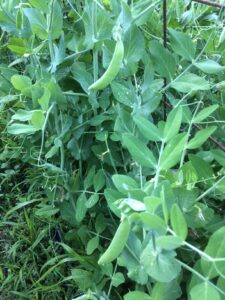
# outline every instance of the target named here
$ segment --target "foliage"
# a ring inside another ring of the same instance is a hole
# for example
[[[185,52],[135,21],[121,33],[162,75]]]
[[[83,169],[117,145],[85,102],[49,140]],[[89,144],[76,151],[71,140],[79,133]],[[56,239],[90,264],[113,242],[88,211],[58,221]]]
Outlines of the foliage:
[[[112,1],[32,0],[2,0],[0,6],[0,51],[2,59],[0,66],[1,159],[1,239],[5,243],[1,247],[0,274],[2,299],[86,299],[112,300],[153,299],[225,299],[225,220],[223,216],[225,184],[225,153],[210,140],[211,135],[222,144],[225,140],[224,122],[225,118],[224,101],[224,58],[225,44],[223,24],[224,12],[189,1],[168,1],[167,13],[168,21],[168,46],[164,49],[162,37],[162,1],[154,0]],[[120,53],[120,63],[115,67],[107,86],[99,92],[88,88],[109,69],[111,73],[115,57],[118,29],[125,50]],[[120,241],[116,260],[112,254],[109,263],[98,264],[99,259],[105,252],[113,238],[113,246],[117,240],[122,227],[120,221],[127,223],[129,228],[124,241]],[[167,103],[161,101],[165,94]]]

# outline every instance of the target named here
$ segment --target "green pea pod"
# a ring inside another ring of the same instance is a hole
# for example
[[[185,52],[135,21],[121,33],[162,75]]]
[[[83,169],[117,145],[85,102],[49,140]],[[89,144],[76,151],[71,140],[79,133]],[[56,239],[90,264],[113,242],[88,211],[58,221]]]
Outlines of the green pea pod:
[[[122,40],[118,40],[116,44],[113,56],[109,66],[108,67],[104,74],[95,82],[87,89],[92,90],[101,90],[103,89],[111,83],[117,75],[121,67],[122,62],[124,54],[124,46]]]
[[[98,262],[99,265],[101,265],[112,262],[114,260],[119,256],[123,249],[126,244],[129,235],[130,229],[130,225],[128,219],[124,219],[120,224],[108,248],[100,258]]]

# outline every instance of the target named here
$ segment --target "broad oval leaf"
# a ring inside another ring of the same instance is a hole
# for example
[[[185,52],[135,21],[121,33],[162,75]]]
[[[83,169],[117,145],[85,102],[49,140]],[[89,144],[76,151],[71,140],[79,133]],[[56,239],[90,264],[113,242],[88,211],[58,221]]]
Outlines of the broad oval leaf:
[[[146,212],[142,212],[144,213],[140,213],[140,218],[142,222],[152,230],[161,231],[165,233],[166,231],[166,225],[163,219],[162,219],[158,216],[157,215]]]
[[[11,77],[11,82],[15,89],[22,91],[22,90],[27,88],[31,86],[32,84],[31,80],[30,78],[26,76],[20,75],[19,75],[16,74]]]
[[[153,154],[145,144],[131,134],[125,134],[123,139],[124,143],[134,160],[142,166],[148,167],[151,168],[155,168],[157,164],[156,160]]]
[[[145,300],[151,300],[151,297],[147,294],[141,291],[132,291],[128,292],[128,293],[124,295],[124,300],[138,300],[136,299]]]
[[[134,116],[133,119],[138,128],[142,135],[148,139],[150,141],[160,141],[162,138],[161,134],[158,128],[152,123],[142,116]]]
[[[201,260],[201,264],[202,270],[204,275],[211,279],[219,275],[219,273],[223,274],[224,277],[225,275],[225,226],[224,226],[212,234],[206,247],[204,251],[206,254],[214,258],[220,258],[224,260],[222,261],[218,261],[214,262],[206,260],[206,258],[202,257]]]
[[[210,88],[209,82],[204,79],[205,78],[200,77],[195,74],[191,73],[186,73],[171,83],[171,87],[180,92],[184,93],[188,93],[192,91],[207,90],[211,89]]]
[[[191,61],[194,59],[195,55],[195,46],[193,43],[191,38],[186,34],[182,32],[177,31],[173,29],[169,29],[171,44],[171,46],[175,53],[179,54],[182,57],[190,61]]]
[[[171,210],[171,214],[170,217],[172,228],[178,237],[180,237],[184,240],[186,239],[188,232],[187,224],[182,212],[181,211],[179,207],[176,203],[174,203]]]
[[[195,122],[193,123],[197,123],[203,121],[205,119],[217,109],[220,106],[216,104],[205,108],[198,113],[195,117],[193,121]]]
[[[219,300],[221,299],[220,296],[219,292],[214,288],[213,287],[209,282],[205,281],[205,282],[198,284],[191,289],[190,294],[191,300]]]
[[[170,282],[178,276],[181,270],[181,267],[177,260],[174,258],[175,254],[174,252],[166,253],[161,252],[157,249],[153,248],[152,242],[151,240],[143,251],[140,258],[141,265],[142,265],[148,274],[150,276],[154,279],[159,282]]]
[[[11,125],[7,128],[8,133],[15,135],[25,134],[27,135],[35,133],[37,130],[35,126],[31,125],[16,123],[15,123]]]
[[[180,105],[178,108],[174,108],[168,115],[164,129],[163,136],[165,142],[169,141],[171,138],[178,134],[181,125],[182,117],[182,108]]]
[[[159,236],[156,240],[156,245],[160,247],[167,250],[172,250],[177,248],[181,246],[183,242],[183,241],[180,237],[176,236]]]
[[[224,70],[224,67],[220,65],[220,64],[215,61],[208,59],[210,60],[206,60],[196,63],[195,64],[196,67],[205,73],[210,74],[215,74],[220,72]]]
[[[218,127],[214,126],[210,126],[210,127],[203,129],[199,131],[195,134],[194,138],[193,138],[188,142],[187,149],[195,149],[200,147],[211,135],[216,129]]]
[[[160,161],[160,169],[163,170],[167,170],[176,165],[179,161],[181,157],[182,151],[183,153],[184,146],[187,140],[187,133],[181,133],[172,138],[166,146],[164,150],[163,151]]]
[[[113,175],[112,178],[114,184],[118,190],[119,191],[124,194],[127,195],[127,192],[130,190],[137,189],[139,187],[137,183],[133,178],[129,177],[130,176],[115,174],[117,175]]]

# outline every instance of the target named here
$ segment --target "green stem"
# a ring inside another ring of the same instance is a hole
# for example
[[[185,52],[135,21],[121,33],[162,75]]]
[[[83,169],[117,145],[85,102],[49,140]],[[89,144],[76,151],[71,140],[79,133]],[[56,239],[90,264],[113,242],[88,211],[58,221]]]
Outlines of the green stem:
[[[220,183],[225,179],[225,174],[224,176],[220,178],[217,182],[212,185],[214,186],[212,186],[197,198],[196,201],[198,201],[205,197],[207,195],[216,188],[219,184]]]
[[[225,295],[225,292],[223,291],[211,282],[205,277],[201,274],[186,264],[178,260],[177,260],[180,265],[189,271],[194,274],[204,282],[207,282],[209,284],[220,293],[224,295]]]

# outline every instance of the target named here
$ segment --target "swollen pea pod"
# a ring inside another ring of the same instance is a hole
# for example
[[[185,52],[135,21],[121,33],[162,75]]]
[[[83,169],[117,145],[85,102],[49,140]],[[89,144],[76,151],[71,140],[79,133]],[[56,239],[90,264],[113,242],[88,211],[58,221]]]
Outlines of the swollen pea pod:
[[[123,42],[120,38],[116,43],[116,44],[112,59],[109,66],[108,67],[104,74],[95,82],[91,85],[90,85],[88,89],[91,90],[101,90],[103,89],[111,83],[117,75],[121,67],[122,62],[124,54],[124,47]]]
[[[120,224],[108,248],[100,258],[98,261],[98,264],[101,265],[112,262],[114,260],[119,256],[123,249],[126,244],[130,231],[130,225],[128,219],[124,219]]]

